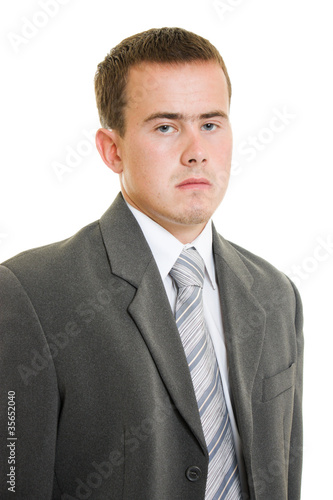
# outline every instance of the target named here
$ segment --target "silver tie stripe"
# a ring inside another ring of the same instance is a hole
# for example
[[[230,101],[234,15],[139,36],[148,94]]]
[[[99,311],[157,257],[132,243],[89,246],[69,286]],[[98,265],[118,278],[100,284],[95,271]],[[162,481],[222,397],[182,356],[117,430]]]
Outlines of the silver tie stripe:
[[[204,277],[204,262],[196,250],[192,247],[183,251],[173,267],[170,273],[178,288],[175,317],[189,367],[199,410],[203,430],[209,455],[208,477],[206,487],[205,500],[238,500],[242,498],[237,461],[234,448],[232,432],[224,397],[220,374],[213,345],[205,325],[203,310],[202,290]]]

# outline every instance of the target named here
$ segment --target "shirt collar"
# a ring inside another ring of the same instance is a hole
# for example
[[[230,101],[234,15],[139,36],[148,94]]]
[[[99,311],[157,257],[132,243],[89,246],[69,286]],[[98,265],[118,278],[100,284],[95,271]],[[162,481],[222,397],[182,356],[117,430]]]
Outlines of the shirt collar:
[[[158,267],[163,280],[167,277],[171,269],[178,258],[182,250],[185,248],[195,247],[204,261],[206,272],[214,290],[216,287],[215,268],[212,247],[212,227],[211,220],[207,223],[205,227],[198,237],[192,242],[185,245],[182,243],[169,232],[157,223],[143,213],[126,202],[128,207],[136,219],[144,235],[151,250]]]

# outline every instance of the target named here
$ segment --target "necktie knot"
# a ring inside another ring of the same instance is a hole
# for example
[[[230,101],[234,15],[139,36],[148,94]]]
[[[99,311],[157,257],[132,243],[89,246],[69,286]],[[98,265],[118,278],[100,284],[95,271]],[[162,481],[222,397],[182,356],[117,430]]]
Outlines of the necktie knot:
[[[171,277],[173,278],[178,288],[182,288],[190,286],[194,286],[203,287],[204,275],[204,262],[203,260],[195,248],[191,247],[182,251],[179,257],[170,272]]]

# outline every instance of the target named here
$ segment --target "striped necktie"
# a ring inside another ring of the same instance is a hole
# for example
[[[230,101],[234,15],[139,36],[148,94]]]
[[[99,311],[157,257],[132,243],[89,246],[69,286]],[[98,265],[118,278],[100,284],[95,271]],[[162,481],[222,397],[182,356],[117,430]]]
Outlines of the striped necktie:
[[[205,496],[205,500],[238,500],[242,499],[237,461],[235,453],[231,428],[218,366],[213,345],[204,322],[202,291],[204,276],[204,262],[194,247],[183,250],[170,273],[178,288],[175,317],[189,367],[199,410],[204,435],[209,455],[209,462]]]

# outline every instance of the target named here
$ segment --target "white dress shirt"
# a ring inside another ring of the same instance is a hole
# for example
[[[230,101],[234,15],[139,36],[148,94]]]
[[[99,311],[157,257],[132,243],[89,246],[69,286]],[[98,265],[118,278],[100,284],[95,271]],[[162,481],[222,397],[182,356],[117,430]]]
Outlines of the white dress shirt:
[[[244,485],[244,470],[240,438],[234,415],[230,393],[227,356],[223,329],[221,305],[215,274],[215,267],[212,248],[212,226],[210,220],[199,236],[192,242],[185,245],[165,229],[147,216],[127,203],[129,208],[140,226],[154,257],[162,279],[173,313],[175,309],[177,294],[176,286],[169,273],[180,254],[184,248],[195,247],[204,261],[205,267],[205,277],[203,287],[204,314],[207,327],[213,343],[221,376],[226,404],[229,414],[235,445],[235,449],[240,471],[241,481]]]

